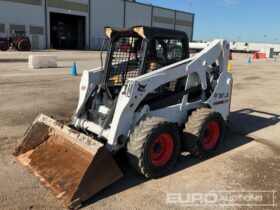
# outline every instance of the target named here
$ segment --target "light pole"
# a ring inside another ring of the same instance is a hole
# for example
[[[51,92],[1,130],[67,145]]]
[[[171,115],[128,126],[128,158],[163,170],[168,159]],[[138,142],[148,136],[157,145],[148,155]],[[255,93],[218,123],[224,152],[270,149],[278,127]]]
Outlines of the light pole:
[[[266,34],[262,37],[264,37],[264,43],[266,43],[267,34],[266,36]]]
[[[191,12],[192,8],[192,0],[189,0],[189,12]]]

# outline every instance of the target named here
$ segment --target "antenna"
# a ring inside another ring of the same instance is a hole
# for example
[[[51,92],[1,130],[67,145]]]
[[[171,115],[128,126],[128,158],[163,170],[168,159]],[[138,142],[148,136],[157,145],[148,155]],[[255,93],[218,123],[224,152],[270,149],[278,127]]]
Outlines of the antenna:
[[[193,11],[192,10],[192,0],[189,0],[189,12]]]

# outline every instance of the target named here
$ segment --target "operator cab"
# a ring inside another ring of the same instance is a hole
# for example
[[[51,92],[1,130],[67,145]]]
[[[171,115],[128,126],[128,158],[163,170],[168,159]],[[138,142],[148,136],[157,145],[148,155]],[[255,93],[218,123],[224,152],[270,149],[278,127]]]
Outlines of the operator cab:
[[[105,33],[108,39],[110,39],[110,43],[104,68],[104,74],[101,87],[102,87],[105,99],[104,104],[109,106],[118,95],[122,87],[128,78],[134,78],[177,62],[189,58],[189,53],[188,38],[185,32],[166,29],[145,27],[146,26],[138,26],[127,29],[115,29],[108,27],[105,28]]]

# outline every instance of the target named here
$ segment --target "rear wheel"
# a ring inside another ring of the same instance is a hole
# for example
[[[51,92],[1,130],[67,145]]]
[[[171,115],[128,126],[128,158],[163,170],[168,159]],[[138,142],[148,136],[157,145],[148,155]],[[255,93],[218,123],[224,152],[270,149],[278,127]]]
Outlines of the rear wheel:
[[[31,45],[30,41],[26,39],[23,39],[19,41],[17,45],[17,49],[20,51],[30,51],[31,49]]]
[[[152,118],[148,118],[140,122],[140,123],[134,130],[130,136],[130,139],[127,146],[127,153],[129,162],[134,169],[141,174],[148,178],[157,178],[162,176],[166,174],[168,170],[172,168],[176,161],[180,151],[181,142],[179,130],[175,124],[168,122],[161,118],[154,117]]]
[[[2,41],[4,42],[0,42],[0,50],[3,51],[7,51],[9,49],[9,45],[7,41]]]
[[[213,111],[213,110],[206,108],[200,108],[193,112],[189,118],[185,125],[183,141],[185,149],[189,151],[191,154],[202,157],[208,157],[214,155],[223,137],[224,131],[224,121],[222,117],[219,113]]]

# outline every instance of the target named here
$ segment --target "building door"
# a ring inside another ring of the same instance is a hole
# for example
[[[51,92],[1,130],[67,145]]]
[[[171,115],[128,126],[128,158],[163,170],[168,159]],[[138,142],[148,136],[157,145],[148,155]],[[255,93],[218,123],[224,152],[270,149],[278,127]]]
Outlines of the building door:
[[[79,16],[66,14],[56,13],[50,13],[50,29],[51,46],[52,48],[61,49],[84,49],[85,47],[85,17],[83,16]]]

